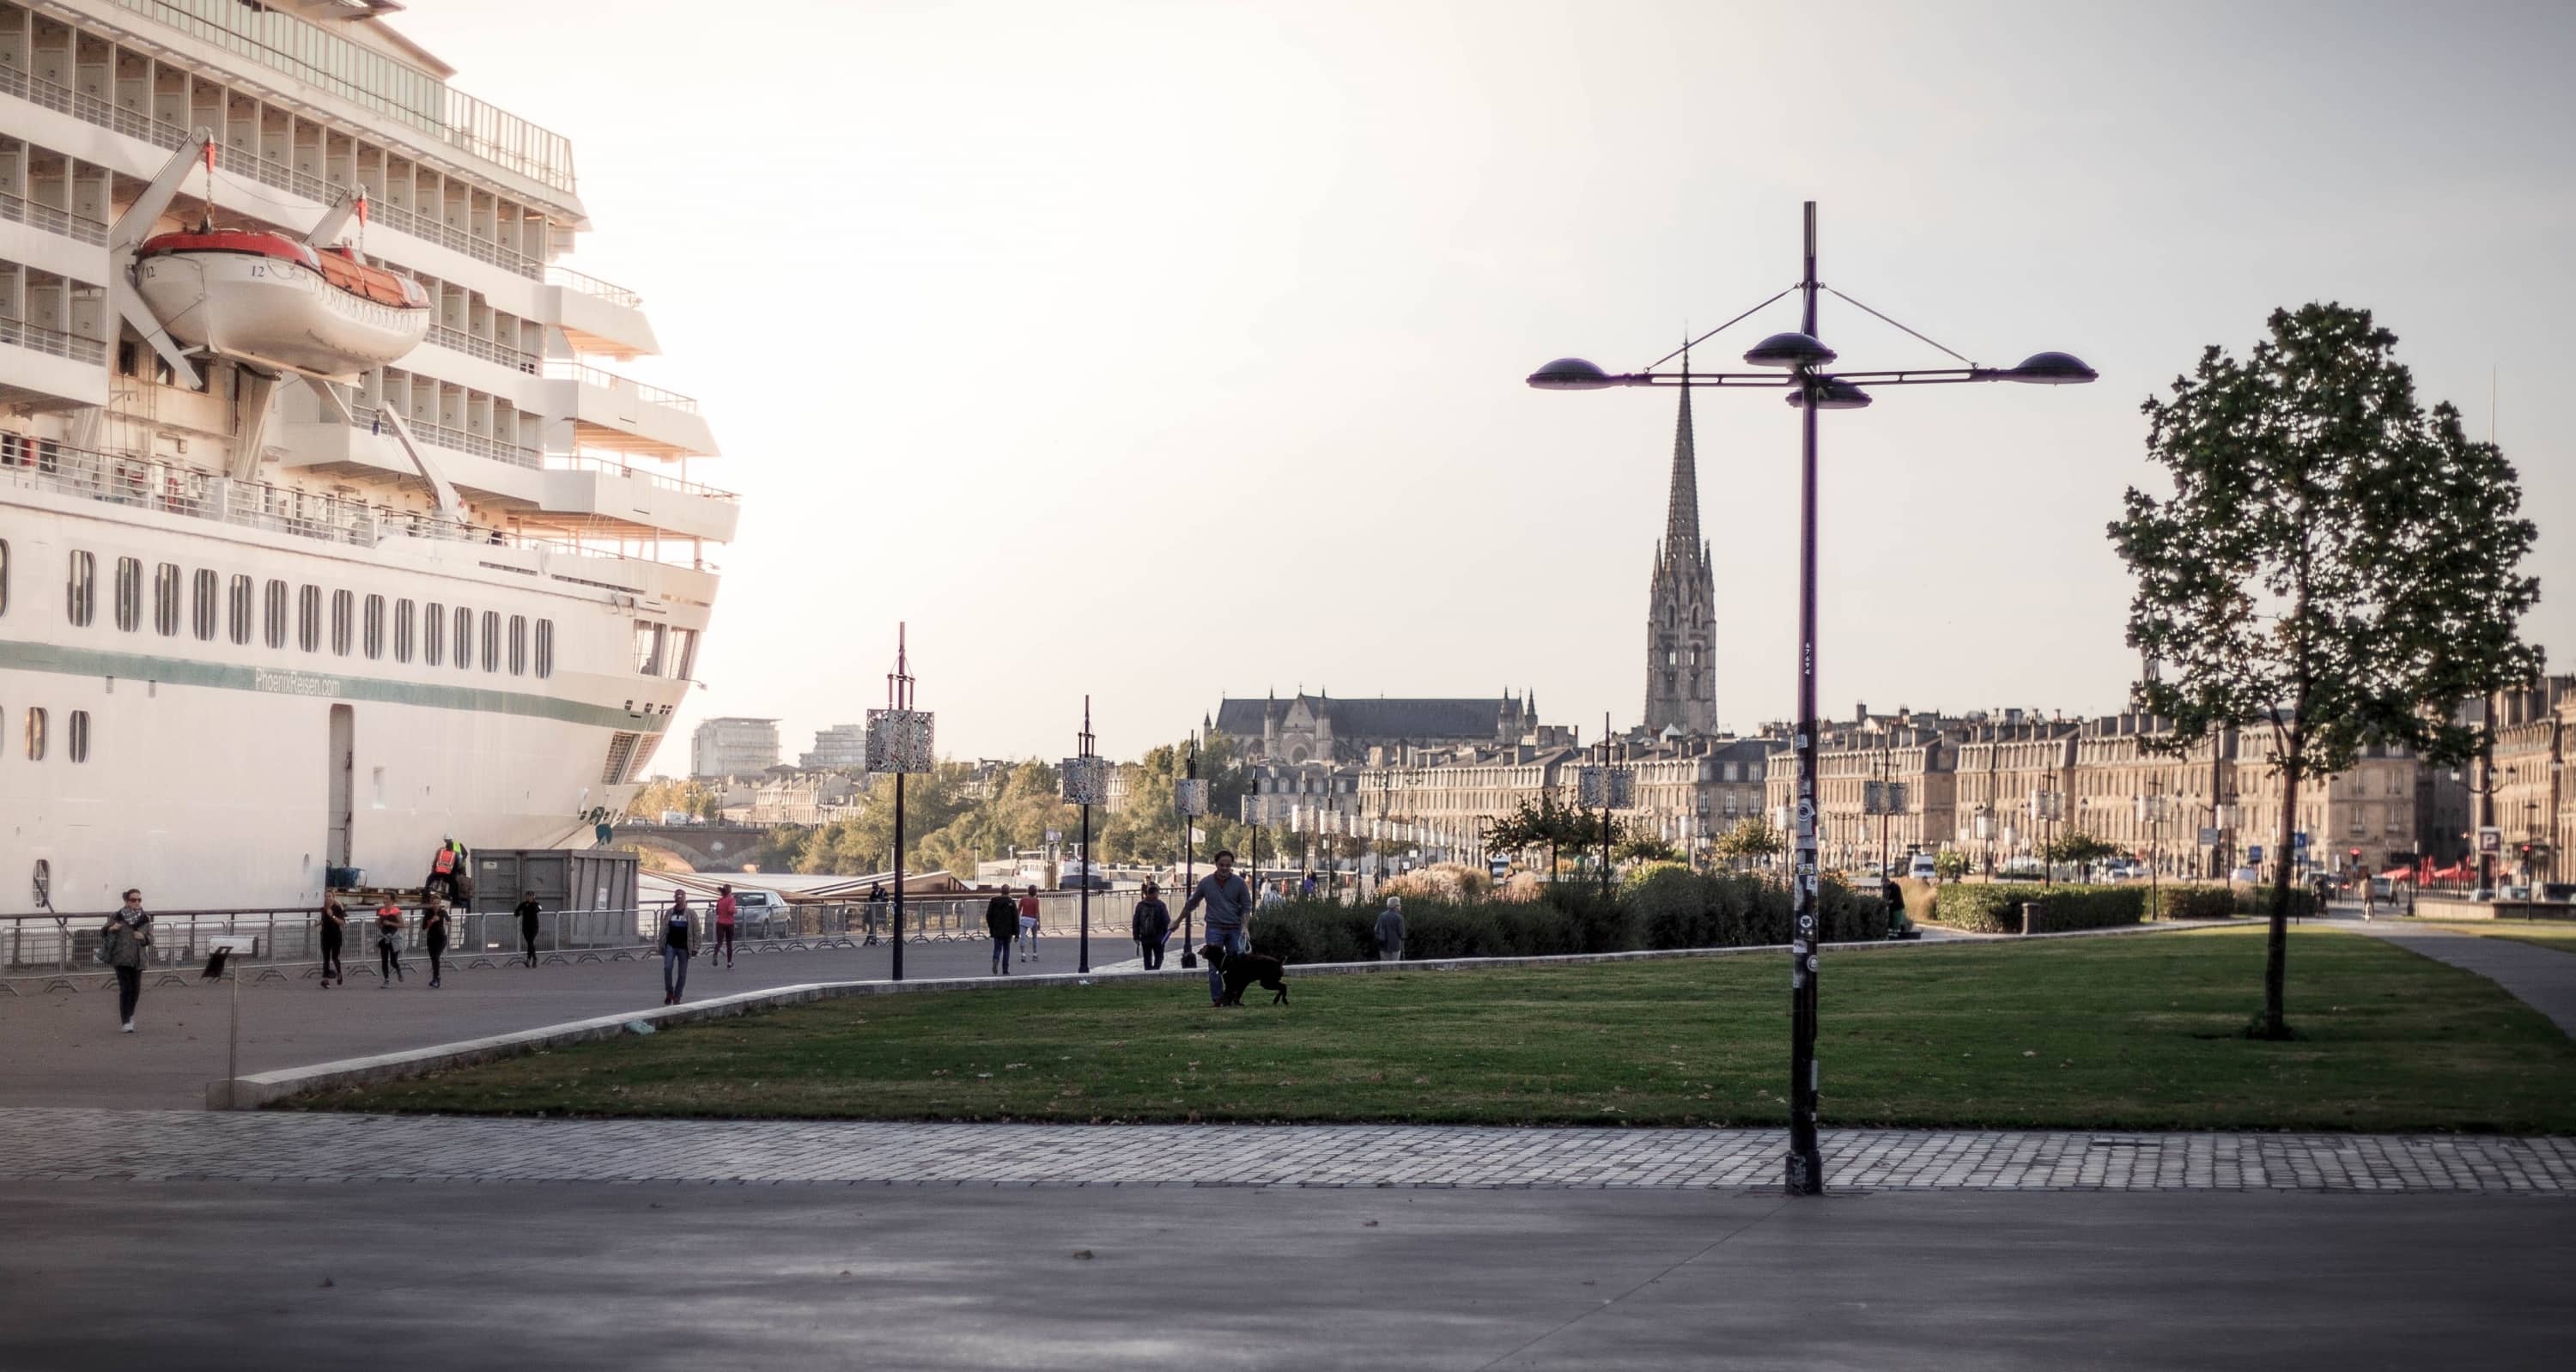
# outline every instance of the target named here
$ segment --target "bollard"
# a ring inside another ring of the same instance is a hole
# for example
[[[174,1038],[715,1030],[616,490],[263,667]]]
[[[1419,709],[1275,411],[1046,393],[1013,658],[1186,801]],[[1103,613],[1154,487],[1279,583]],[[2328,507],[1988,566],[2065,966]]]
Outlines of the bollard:
[[[2044,922],[2043,903],[2034,901],[2021,904],[2021,933],[2026,936],[2041,933]]]

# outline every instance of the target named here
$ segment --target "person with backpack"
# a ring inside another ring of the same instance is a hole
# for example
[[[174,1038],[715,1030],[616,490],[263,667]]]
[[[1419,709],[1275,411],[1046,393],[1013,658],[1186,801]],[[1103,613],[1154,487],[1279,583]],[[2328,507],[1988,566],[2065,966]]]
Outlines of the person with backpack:
[[[404,978],[400,957],[403,923],[403,910],[389,893],[375,913],[380,961],[380,990]]]
[[[991,970],[994,975],[1008,975],[1013,940],[1019,928],[1018,908],[1005,887],[988,902],[986,913],[987,931],[993,943]]]
[[[714,943],[710,950],[711,968],[720,953],[728,970],[733,967],[736,926],[737,904],[730,884],[720,884],[714,907]]]
[[[447,902],[434,898],[420,909],[420,945],[429,950],[429,989],[437,991],[441,967],[438,959],[447,956]]]
[[[1145,970],[1159,970],[1163,964],[1165,948],[1171,928],[1171,917],[1167,906],[1159,897],[1157,884],[1149,879],[1143,884],[1141,898],[1133,909],[1132,928],[1134,940],[1139,944]]]
[[[537,964],[537,945],[541,908],[532,891],[523,891],[521,901],[514,907],[527,965],[533,969]]]
[[[887,909],[887,896],[882,883],[872,883],[864,908],[864,935],[863,946],[875,946],[879,941],[878,929]]]
[[[113,969],[118,987],[119,1014],[123,1033],[135,1033],[134,1020],[141,988],[141,974],[147,950],[152,944],[152,917],[143,910],[140,889],[127,889],[123,894],[123,906],[110,915],[101,929],[100,960]]]
[[[321,914],[318,933],[321,964],[321,988],[328,989],[337,981],[344,983],[343,953],[348,910],[335,895],[327,896]]]
[[[685,891],[676,894],[664,922],[662,942],[663,965],[667,1005],[679,1004],[684,991],[688,965],[694,954],[692,913]]]

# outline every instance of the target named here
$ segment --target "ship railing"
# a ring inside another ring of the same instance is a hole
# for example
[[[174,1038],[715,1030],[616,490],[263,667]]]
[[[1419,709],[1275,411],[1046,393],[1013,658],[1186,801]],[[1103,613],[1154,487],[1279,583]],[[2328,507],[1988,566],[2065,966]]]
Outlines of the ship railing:
[[[0,219],[24,223],[87,243],[104,246],[107,241],[109,226],[103,222],[0,191]]]
[[[105,361],[105,343],[48,327],[0,315],[0,343],[6,343],[86,363],[99,364]]]
[[[699,413],[698,403],[694,398],[660,387],[634,380],[585,363],[562,359],[549,359],[544,374],[550,379],[571,380],[606,389],[628,391],[649,402],[692,414]]]
[[[194,137],[193,131],[7,66],[0,66],[0,91],[166,149],[177,149]],[[478,238],[433,217],[371,196],[369,206],[370,220],[534,280],[545,278],[544,262],[493,241]],[[218,152],[218,167],[322,204],[329,204],[347,188],[243,148],[225,147]]]
[[[736,493],[680,479],[618,460],[588,454],[550,455],[547,465],[550,470],[572,470],[591,471],[639,480],[662,489],[713,500],[738,501]]]
[[[416,437],[439,446],[529,469],[538,469],[544,466],[544,454],[539,450],[423,420],[409,418],[408,425]],[[376,431],[381,411],[375,407],[352,407],[353,424]]]
[[[616,285],[564,266],[549,264],[544,277],[547,284],[568,288],[634,310],[641,310],[644,302],[640,294],[628,288]]]
[[[428,331],[427,341],[438,346],[496,363],[530,375],[539,374],[543,359],[538,355],[494,341],[481,338],[445,325],[433,324]]]

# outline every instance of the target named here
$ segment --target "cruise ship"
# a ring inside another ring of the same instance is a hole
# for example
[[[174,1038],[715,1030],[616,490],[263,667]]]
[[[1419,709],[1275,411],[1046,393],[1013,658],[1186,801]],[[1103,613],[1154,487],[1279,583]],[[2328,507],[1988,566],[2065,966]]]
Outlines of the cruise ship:
[[[564,265],[588,222],[567,139],[452,87],[451,69],[398,31],[400,5],[378,0],[0,0],[0,912],[105,911],[131,885],[164,910],[309,907],[335,884],[417,885],[444,839],[481,847],[585,846],[632,793],[688,687],[719,581],[709,555],[735,531],[736,497],[687,478],[717,447],[695,401],[612,369],[659,350],[638,294]]]

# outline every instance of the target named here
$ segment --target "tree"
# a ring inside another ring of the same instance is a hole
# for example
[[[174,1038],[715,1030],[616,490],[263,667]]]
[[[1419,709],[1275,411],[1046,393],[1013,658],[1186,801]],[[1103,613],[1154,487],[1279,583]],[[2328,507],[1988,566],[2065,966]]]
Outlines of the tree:
[[[1743,819],[1716,840],[1712,849],[1719,857],[1733,861],[1762,861],[1778,855],[1785,847],[1782,837],[1765,816],[1755,814]]]
[[[2176,753],[2224,728],[2262,730],[2284,797],[2277,852],[2291,852],[2300,784],[2347,769],[2369,742],[2403,743],[2437,765],[2464,760],[2475,734],[2455,721],[2460,699],[2537,673],[2541,657],[2519,639],[2519,619],[2537,597],[2537,581],[2518,572],[2536,531],[2520,517],[2518,476],[2493,444],[2468,441],[2455,407],[2420,409],[2408,370],[2392,359],[2395,338],[2364,311],[2329,303],[2273,312],[2267,337],[2241,362],[2213,344],[2165,400],[2148,399],[2148,458],[2166,468],[2174,493],[2164,500],[2133,488],[2109,536],[2137,578],[2127,635],[2151,666],[2137,699],[2175,724],[2160,746]],[[2290,864],[2283,861],[2274,878],[2259,1038],[2287,1038],[2284,992]]]
[[[1935,875],[1940,881],[1951,882],[1961,880],[1968,868],[1967,855],[1958,849],[1944,848],[1934,858]]]
[[[1641,822],[1627,827],[1615,850],[1618,857],[1631,862],[1668,862],[1681,860],[1680,850],[1655,834]]]
[[[2081,867],[2122,855],[2124,849],[2080,830],[2069,830],[2046,842],[2042,848],[2043,856],[2052,863]]]

